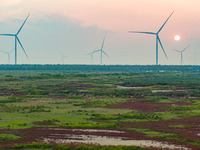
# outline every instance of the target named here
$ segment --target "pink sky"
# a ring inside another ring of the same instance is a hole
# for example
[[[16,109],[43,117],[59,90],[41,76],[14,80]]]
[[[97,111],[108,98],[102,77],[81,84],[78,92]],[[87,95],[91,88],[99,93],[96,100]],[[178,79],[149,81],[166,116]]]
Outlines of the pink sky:
[[[84,27],[88,27],[95,26],[102,30],[112,31],[117,34],[113,35],[111,41],[118,40],[126,41],[135,43],[139,47],[140,43],[144,42],[146,39],[147,41],[152,38],[145,35],[130,35],[127,33],[129,30],[144,31],[149,31],[156,32],[161,26],[173,10],[175,10],[175,12],[161,32],[160,35],[163,43],[167,44],[171,44],[171,47],[183,47],[189,43],[198,41],[200,37],[200,29],[199,31],[200,23],[200,10],[199,8],[200,4],[200,0],[194,0],[190,1],[186,0],[5,0],[0,0],[0,22],[7,22],[10,20],[15,18],[20,19],[24,19],[26,15],[30,12],[31,14],[31,22],[36,22],[39,20],[43,20],[47,19],[47,16],[53,14],[58,14],[67,18],[70,18],[72,22],[79,25]],[[180,34],[182,39],[178,44],[173,40],[174,34]],[[195,42],[194,46],[197,52],[198,45]]]
[[[12,9],[8,9],[5,13],[13,12],[13,16],[25,13],[30,11],[34,16],[36,20],[42,17],[49,13],[58,13],[63,15],[69,17],[82,21],[83,25],[87,26],[96,25],[101,28],[112,30],[119,30],[121,31],[125,28],[130,28],[134,26],[143,26],[140,24],[147,24],[149,21],[149,27],[154,24],[158,23],[162,23],[167,16],[175,9],[175,13],[173,17],[177,23],[181,22],[182,23],[190,21],[193,23],[197,22],[197,19],[200,15],[200,10],[199,8],[200,4],[200,0],[192,0],[192,2],[187,0],[94,0],[45,0],[0,0],[1,4],[0,8],[1,7],[6,7],[17,6]]]

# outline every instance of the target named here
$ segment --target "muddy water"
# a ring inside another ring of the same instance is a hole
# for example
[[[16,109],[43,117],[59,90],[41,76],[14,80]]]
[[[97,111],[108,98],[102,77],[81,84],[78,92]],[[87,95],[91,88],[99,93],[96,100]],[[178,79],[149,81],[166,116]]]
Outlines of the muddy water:
[[[152,90],[152,93],[163,92],[187,92],[187,90]]]
[[[49,128],[49,130],[53,130],[64,131],[76,131],[89,132],[93,132],[93,133],[97,132],[101,132],[106,133],[104,132],[109,133],[126,133],[123,131],[111,130],[107,130],[97,129],[99,130],[95,129],[71,129],[57,128]]]
[[[124,131],[108,130],[102,130],[88,129],[72,129],[72,131],[79,131],[90,132],[94,132],[92,133],[97,132],[101,132],[114,133],[124,133]]]
[[[140,86],[136,87],[128,87],[116,85],[110,84],[106,84],[104,85],[110,86],[114,86],[115,88],[122,89],[131,89],[144,88],[142,87],[138,87]]]
[[[125,137],[114,137],[108,136],[92,135],[88,134],[89,133],[99,132],[116,133],[123,133],[123,131],[111,130],[104,130],[84,129],[72,129],[72,131],[82,131],[87,132],[87,133],[87,135],[84,135],[84,133],[78,134],[67,134],[61,133],[63,134],[51,134],[50,136],[46,137],[41,137],[39,141],[39,138],[38,140],[40,143],[42,139],[42,142],[49,143],[55,143],[59,144],[76,143],[85,144],[104,145],[117,146],[122,145],[131,146],[150,147],[166,149],[170,149],[173,150],[175,149],[188,150],[188,148],[180,146],[181,145],[175,145],[164,142],[155,141],[147,140],[135,140],[129,139]],[[56,128],[55,130],[64,130],[62,129]],[[70,129],[64,129],[66,131]]]
[[[130,87],[118,86],[117,84],[116,88],[121,89],[132,89],[143,88],[141,87]]]

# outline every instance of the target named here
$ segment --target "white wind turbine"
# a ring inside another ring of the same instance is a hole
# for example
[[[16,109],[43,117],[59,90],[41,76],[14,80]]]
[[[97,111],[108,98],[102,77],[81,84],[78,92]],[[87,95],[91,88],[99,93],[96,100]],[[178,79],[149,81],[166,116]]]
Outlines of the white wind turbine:
[[[0,51],[0,52],[4,53],[8,55],[8,65],[10,61],[10,54],[15,50],[13,50],[9,52],[4,51]]]
[[[181,53],[181,64],[182,66],[183,58],[183,52],[191,45],[189,45],[181,51],[176,49],[173,49],[173,50],[178,52]]]
[[[0,34],[0,36],[8,36],[15,37],[15,66],[17,63],[17,44],[18,42],[21,47],[26,56],[27,57],[28,57],[26,52],[18,37],[18,35],[22,29],[28,18],[30,14],[28,14],[28,15],[20,28],[16,34]]]
[[[91,58],[91,64],[93,64],[93,54],[96,52],[94,51],[92,52],[84,55],[89,55]]]
[[[65,58],[67,58],[67,56],[64,56],[61,50],[61,57],[63,65],[64,63]]]
[[[159,43],[162,49],[164,54],[165,54],[165,55],[167,59],[167,56],[163,46],[159,37],[159,34],[167,22],[174,12],[174,10],[164,23],[158,31],[159,32],[148,32],[134,31],[129,31],[129,33],[140,33],[154,35],[156,36],[156,65],[158,65],[158,43]]]
[[[102,64],[102,60],[103,54],[107,56],[109,59],[110,57],[104,52],[106,51],[103,51],[104,42],[105,40],[105,36],[102,43],[101,49],[93,51],[93,53],[100,52],[101,54],[100,59],[101,57],[101,66]]]

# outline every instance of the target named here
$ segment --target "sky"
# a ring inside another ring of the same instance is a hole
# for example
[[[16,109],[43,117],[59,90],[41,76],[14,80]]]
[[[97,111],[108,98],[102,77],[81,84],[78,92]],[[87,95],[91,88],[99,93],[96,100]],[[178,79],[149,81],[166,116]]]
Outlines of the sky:
[[[104,50],[110,57],[103,56],[103,64],[108,65],[154,65],[156,61],[156,39],[154,35],[150,35],[131,33],[127,31],[142,31],[157,32],[170,14],[174,11],[174,13],[159,34],[162,43],[168,57],[167,60],[160,46],[158,53],[159,60],[158,61],[160,65],[180,65],[180,54],[172,49],[183,50],[186,46],[190,45],[188,49],[183,53],[183,65],[200,65],[200,59],[198,59],[200,55],[200,8],[200,0],[193,0],[191,1],[185,0],[111,0],[24,0],[0,0],[0,34],[10,33],[11,34],[16,34],[29,12],[30,16],[18,36],[29,57],[27,58],[18,44],[18,64],[91,64],[91,59],[88,53],[100,49],[104,37],[105,37]],[[0,51],[10,52],[14,49],[14,37],[0,36]],[[0,64],[8,64],[8,54],[0,52]],[[93,64],[100,64],[100,53],[95,53],[94,56]],[[10,55],[10,64],[14,64],[14,50]],[[179,41],[175,41],[174,36],[178,34],[182,39]],[[62,55],[66,56],[63,63]]]

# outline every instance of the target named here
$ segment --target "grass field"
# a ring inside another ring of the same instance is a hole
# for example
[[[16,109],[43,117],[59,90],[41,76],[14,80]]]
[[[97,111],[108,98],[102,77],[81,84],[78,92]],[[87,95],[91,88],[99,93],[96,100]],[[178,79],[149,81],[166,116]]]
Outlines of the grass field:
[[[98,149],[139,149],[138,146],[142,149],[162,149],[166,148],[171,149],[189,148],[196,149],[200,149],[200,73],[196,72],[151,72],[129,73],[84,73],[58,72],[48,71],[44,72],[20,71],[5,71],[0,73],[0,148],[3,149]],[[106,141],[112,141],[109,143],[97,143],[100,141],[99,137],[104,137]],[[113,138],[117,141],[123,143],[118,145],[112,143]],[[133,142],[130,146],[126,141]],[[140,144],[134,144],[134,142],[141,142]],[[152,146],[148,142],[154,143]],[[85,143],[89,138],[92,139]]]

